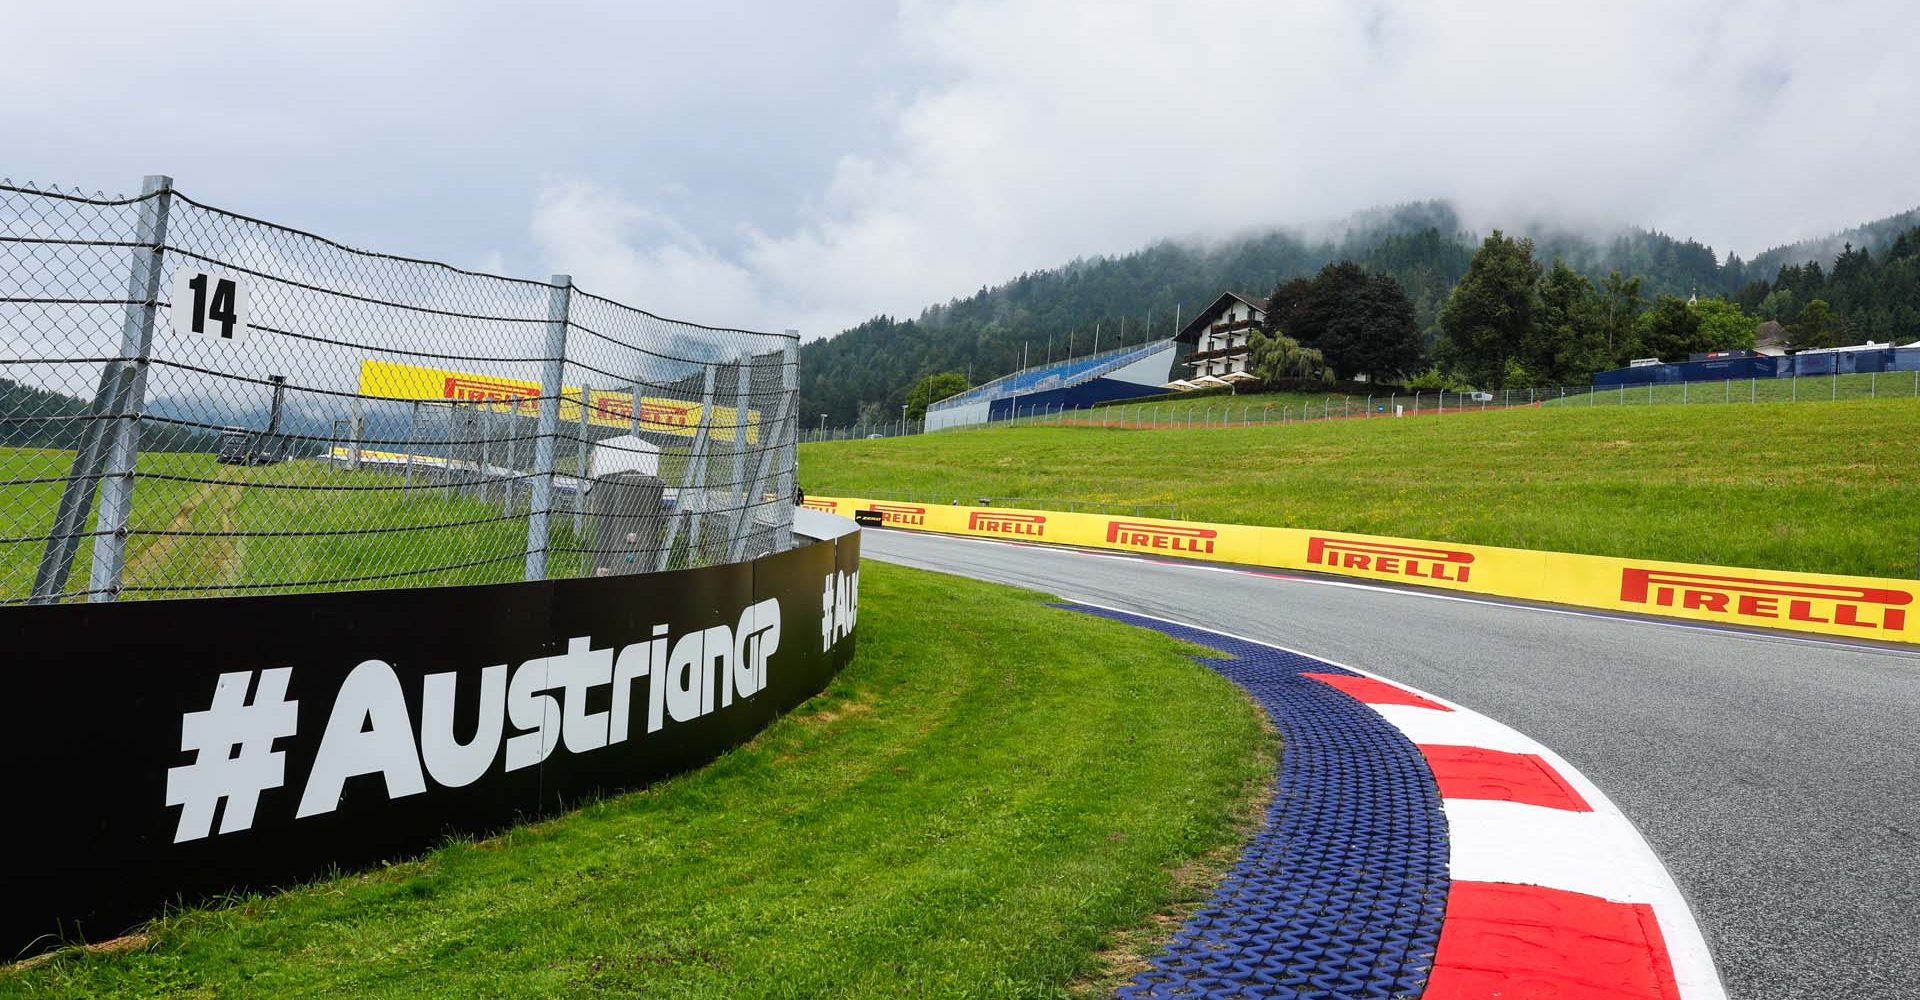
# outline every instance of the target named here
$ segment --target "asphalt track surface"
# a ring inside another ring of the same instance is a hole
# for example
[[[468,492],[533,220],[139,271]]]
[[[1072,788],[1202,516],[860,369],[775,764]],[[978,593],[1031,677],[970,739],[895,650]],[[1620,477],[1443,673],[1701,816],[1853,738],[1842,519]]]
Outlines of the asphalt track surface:
[[[1732,998],[1920,999],[1920,652],[1554,611],[1493,602],[1442,599],[1422,592],[1344,585],[1335,581],[869,528],[861,543],[866,558],[959,574],[1231,632],[1370,670],[1474,708],[1550,746],[1605,791],[1642,831],[1691,903]]]

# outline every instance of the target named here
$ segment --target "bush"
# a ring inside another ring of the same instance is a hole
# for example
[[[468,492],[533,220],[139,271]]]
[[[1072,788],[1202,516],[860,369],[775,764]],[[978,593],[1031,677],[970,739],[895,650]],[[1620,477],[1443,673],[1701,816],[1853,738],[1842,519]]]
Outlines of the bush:
[[[1437,365],[1406,380],[1403,388],[1412,391],[1430,391],[1437,390],[1455,392],[1471,391],[1472,386],[1456,372],[1442,370]]]

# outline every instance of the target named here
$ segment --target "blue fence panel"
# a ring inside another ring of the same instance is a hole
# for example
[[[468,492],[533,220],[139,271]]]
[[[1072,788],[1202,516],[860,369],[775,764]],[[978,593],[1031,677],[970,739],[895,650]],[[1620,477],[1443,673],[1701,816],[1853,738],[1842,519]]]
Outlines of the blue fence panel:
[[[1594,377],[1594,385],[1607,387],[1756,378],[1778,378],[1920,370],[1920,347],[1889,348],[1871,350],[1799,354],[1794,356],[1721,359],[1697,362],[1675,363],[1618,369],[1597,373]]]

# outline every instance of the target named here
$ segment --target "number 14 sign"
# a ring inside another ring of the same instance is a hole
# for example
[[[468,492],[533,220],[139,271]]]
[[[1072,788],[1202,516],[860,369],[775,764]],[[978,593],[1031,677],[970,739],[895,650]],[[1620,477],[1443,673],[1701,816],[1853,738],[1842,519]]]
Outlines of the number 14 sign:
[[[174,273],[171,304],[172,327],[175,332],[238,342],[247,338],[248,289],[244,280],[234,275],[184,269],[179,269]]]

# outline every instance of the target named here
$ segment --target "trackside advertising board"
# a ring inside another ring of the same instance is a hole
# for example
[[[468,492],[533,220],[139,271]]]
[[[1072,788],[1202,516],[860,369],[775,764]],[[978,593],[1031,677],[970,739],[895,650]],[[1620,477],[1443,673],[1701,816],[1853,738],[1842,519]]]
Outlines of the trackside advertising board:
[[[807,497],[807,506],[848,516],[856,509],[880,512],[883,526],[1334,574],[1482,594],[1719,623],[1776,628],[1849,637],[1920,643],[1920,584],[1915,581],[1720,567],[1297,529],[1178,521],[1111,515],[878,501],[857,498]]]
[[[396,363],[375,359],[362,360],[358,388],[360,395],[390,399],[456,402],[483,405],[493,411],[537,418],[540,382]],[[636,416],[633,393],[593,390],[588,400],[590,426],[629,428],[688,437],[696,435],[704,407],[698,402],[642,395]],[[738,412],[734,407],[714,406],[710,432],[723,440],[737,435]],[[558,420],[563,424],[577,423],[580,416],[580,388],[569,386],[562,389]],[[747,411],[747,439],[754,444],[759,440],[760,411]]]
[[[66,940],[111,938],[170,904],[289,884],[431,849],[452,833],[481,834],[562,810],[594,794],[634,788],[706,763],[824,688],[853,655],[858,607],[859,534],[855,533],[745,562],[666,573],[537,582],[276,596],[8,607],[0,610],[15,715],[0,731],[0,759],[8,760],[9,848],[0,859],[0,947],[9,957]]]

